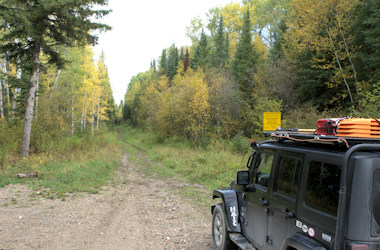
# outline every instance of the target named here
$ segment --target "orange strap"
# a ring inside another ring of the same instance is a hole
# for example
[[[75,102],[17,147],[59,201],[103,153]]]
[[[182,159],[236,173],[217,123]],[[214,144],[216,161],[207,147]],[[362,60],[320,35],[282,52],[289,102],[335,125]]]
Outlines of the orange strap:
[[[317,137],[313,139],[301,139],[293,138],[288,135],[284,136],[273,134],[271,134],[271,137],[282,138],[290,139],[290,140],[302,142],[320,141],[325,142],[337,142],[341,143],[344,142],[347,148],[351,148],[350,147],[348,143],[347,140],[341,137],[340,137],[337,139],[321,139]]]

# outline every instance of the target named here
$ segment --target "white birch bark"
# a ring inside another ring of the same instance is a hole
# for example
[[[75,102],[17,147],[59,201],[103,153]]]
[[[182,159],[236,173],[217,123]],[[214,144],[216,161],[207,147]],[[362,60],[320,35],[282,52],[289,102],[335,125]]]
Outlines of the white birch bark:
[[[58,86],[58,82],[61,71],[61,69],[59,69],[56,75],[54,84],[53,85],[49,98],[50,99],[51,99],[54,91]]]
[[[327,25],[325,25],[327,33],[329,37],[336,60],[343,78],[345,84],[348,91],[351,102],[352,105],[353,103],[353,99],[351,91],[349,86],[347,82],[342,68],[340,62],[336,49],[328,28]]]
[[[71,106],[72,114],[72,125],[71,123],[72,128],[70,129],[72,129],[71,133],[72,131],[72,135],[74,135],[74,88],[72,84],[72,108]]]
[[[3,93],[2,82],[3,82],[1,78],[0,80],[0,119],[4,117],[3,101]]]
[[[21,89],[17,88],[15,88],[14,93],[12,108],[11,116],[11,120],[15,119],[14,118],[15,111],[16,107],[16,100],[17,98],[19,93],[21,93]],[[21,64],[21,60],[19,58],[17,64],[16,78],[19,80],[21,80],[22,74]],[[37,79],[38,77],[38,72],[37,73]],[[38,71],[38,69],[36,70]],[[34,106],[34,103],[33,104]]]
[[[12,120],[14,119],[14,115],[16,107],[16,99],[18,95],[18,90],[19,92],[18,88],[15,88],[14,90],[12,109],[10,119]]]
[[[99,129],[100,115],[100,99],[98,95],[98,103],[97,118],[97,131]]]
[[[36,119],[38,115],[38,106],[39,90],[39,67],[37,70],[37,81],[36,92],[36,96],[35,109],[36,111],[35,114]]]
[[[86,127],[87,113],[87,106],[85,101],[84,106],[84,131],[86,131]]]
[[[30,81],[30,85],[27,98],[25,114],[24,119],[23,134],[21,150],[21,157],[28,157],[29,155],[30,141],[32,125],[34,108],[35,100],[35,95],[37,86],[38,72],[39,65],[40,61],[39,59],[40,49],[40,45],[36,42],[33,54],[33,62],[34,66],[31,72]]]
[[[92,136],[94,136],[94,130],[95,116],[95,102],[93,102],[92,109],[92,117],[91,124]]]
[[[87,93],[86,91],[83,99],[82,117],[81,121],[81,125],[82,133],[85,128],[85,110],[86,94]]]
[[[349,52],[345,37],[343,33],[341,25],[338,14],[336,14],[336,18],[338,22],[339,28],[340,33],[343,39],[343,40],[345,47],[346,53],[348,57],[354,75],[355,85],[356,93],[359,94],[357,79],[357,76],[356,71]]]
[[[5,58],[4,61],[2,65],[1,64],[2,71],[4,75],[3,83],[3,87],[5,88],[7,100],[7,105],[9,108],[10,102],[10,98],[8,81],[7,76],[7,62]]]

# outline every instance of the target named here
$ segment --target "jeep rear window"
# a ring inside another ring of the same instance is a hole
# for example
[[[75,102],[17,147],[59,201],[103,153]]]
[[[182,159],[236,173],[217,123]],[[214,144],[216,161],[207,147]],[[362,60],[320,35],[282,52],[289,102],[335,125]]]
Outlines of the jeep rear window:
[[[310,207],[321,211],[329,214],[335,216],[337,215],[337,210],[339,197],[340,179],[340,166],[335,165],[316,161],[311,161],[308,176],[306,194],[305,201],[306,205]]]
[[[292,198],[296,198],[298,191],[298,182],[300,173],[301,165],[301,160],[294,158],[290,158],[281,156],[279,159],[278,171],[277,176],[277,180],[275,190],[277,192],[280,194],[285,195]]]

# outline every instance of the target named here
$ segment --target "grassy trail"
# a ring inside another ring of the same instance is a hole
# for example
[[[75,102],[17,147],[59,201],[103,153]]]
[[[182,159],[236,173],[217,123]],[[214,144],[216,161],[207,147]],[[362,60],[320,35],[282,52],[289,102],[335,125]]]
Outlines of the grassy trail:
[[[242,153],[234,152],[231,145],[226,141],[216,141],[212,142],[205,148],[194,148],[189,141],[178,138],[174,138],[168,139],[163,142],[158,140],[154,134],[134,128],[125,124],[118,127],[120,139],[127,147],[131,154],[131,160],[138,164],[146,165],[146,174],[152,174],[166,178],[179,178],[194,184],[199,184],[205,187],[209,190],[229,185],[232,179],[236,178],[236,172],[245,168],[246,161],[249,155],[249,141],[246,142],[246,152]],[[143,153],[146,157],[139,157],[137,153]]]

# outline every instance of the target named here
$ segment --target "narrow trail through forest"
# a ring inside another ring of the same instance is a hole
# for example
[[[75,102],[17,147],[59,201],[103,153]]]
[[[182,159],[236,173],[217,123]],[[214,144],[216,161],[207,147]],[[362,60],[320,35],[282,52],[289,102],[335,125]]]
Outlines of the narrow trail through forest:
[[[209,207],[202,207],[195,205],[191,198],[183,197],[180,193],[175,191],[187,184],[174,180],[164,180],[144,176],[141,170],[142,166],[138,166],[128,161],[128,152],[125,150],[120,161],[121,166],[114,183],[101,189],[98,194],[79,193],[71,195],[64,200],[43,198],[42,191],[33,191],[25,185],[9,185],[0,189],[0,249],[212,249],[211,228],[211,217]]]

